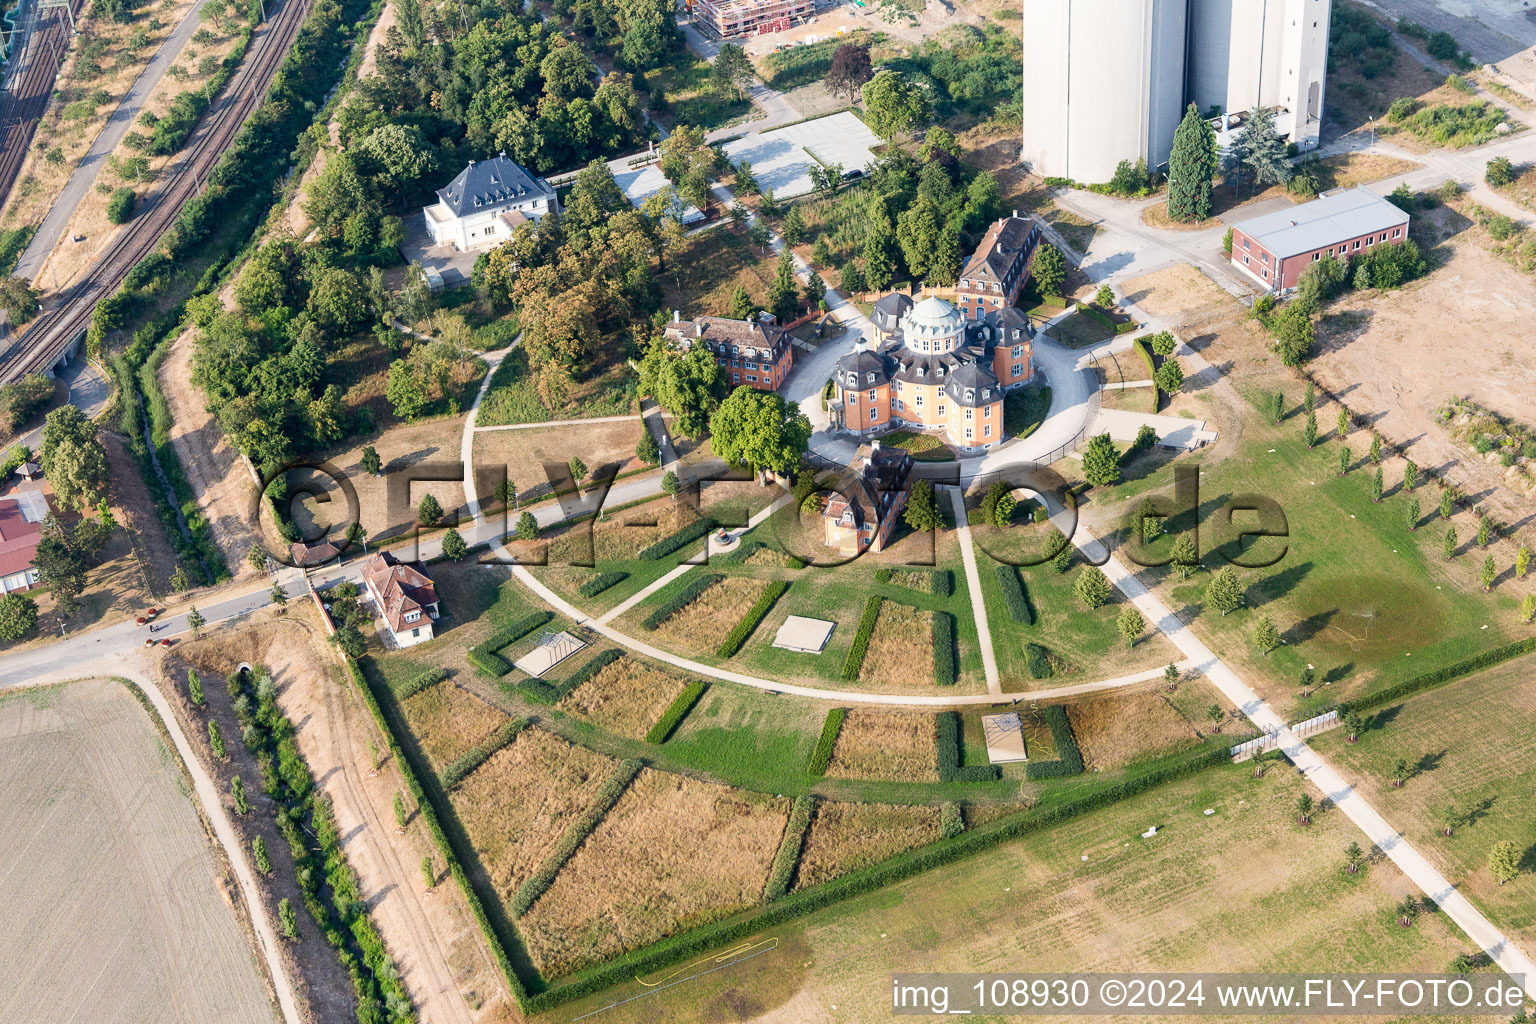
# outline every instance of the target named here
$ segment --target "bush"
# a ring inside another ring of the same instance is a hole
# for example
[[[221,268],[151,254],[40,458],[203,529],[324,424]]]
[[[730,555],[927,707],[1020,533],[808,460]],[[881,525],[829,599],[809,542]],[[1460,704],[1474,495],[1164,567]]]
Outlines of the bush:
[[[645,737],[646,743],[663,744],[708,688],[708,684],[702,681],[693,681],[682,690],[663,714],[647,733]]]
[[[628,578],[629,573],[620,571],[605,572],[582,583],[578,589],[578,593],[584,597],[594,597],[606,590]]]
[[[1485,181],[1491,186],[1497,188],[1505,187],[1513,183],[1516,178],[1514,166],[1507,157],[1500,156],[1492,159],[1487,164],[1485,172]]]
[[[642,620],[642,626],[648,630],[654,630],[695,600],[709,587],[723,580],[723,574],[701,574],[690,579],[682,586],[676,589]]]
[[[571,824],[534,874],[522,883],[507,902],[508,911],[515,917],[520,917],[527,912],[554,880],[565,863],[598,825],[606,814],[620,798],[644,765],[638,760],[629,759],[622,761],[597,792],[592,802]]]
[[[932,636],[934,648],[934,682],[939,685],[952,685],[956,682],[957,672],[955,645],[955,628],[954,617],[948,612],[936,610],[932,613]]]
[[[857,679],[879,611],[882,599],[878,596],[870,596],[867,600],[841,671],[841,677],[847,681]]]
[[[947,801],[941,805],[941,836],[946,839],[958,837],[965,829],[962,810],[959,802]]]
[[[952,596],[954,587],[952,571],[947,569],[932,570],[930,581],[930,589],[933,595],[940,598],[948,598]]]
[[[469,649],[465,657],[481,672],[494,677],[505,676],[511,669],[511,665],[497,653],[521,639],[529,633],[553,620],[553,612],[541,611],[525,616],[513,623],[498,630],[485,640]]]
[[[1048,679],[1053,673],[1047,649],[1038,643],[1026,643],[1024,650],[1026,665],[1033,679]]]
[[[754,604],[734,627],[716,651],[717,655],[722,658],[729,658],[735,655],[779,599],[789,589],[789,583],[785,581],[771,581]]]
[[[1009,565],[999,565],[995,567],[996,575],[1005,604],[1013,621],[1032,626],[1035,622],[1035,613],[1027,594],[1025,584],[1016,567]]]
[[[1445,31],[1436,31],[1431,34],[1426,42],[1425,50],[1428,55],[1439,60],[1453,60],[1458,56],[1460,51],[1455,38]]]
[[[833,708],[828,713],[824,721],[823,727],[808,765],[807,772],[810,777],[814,778],[823,776],[828,768],[834,747],[847,712],[846,708]]]
[[[403,701],[448,678],[447,670],[439,667],[429,667],[422,670],[395,688],[396,699]]]
[[[654,560],[668,555],[689,543],[705,536],[719,525],[715,520],[707,517],[698,520],[676,533],[660,539],[638,552],[635,557],[639,560]]]
[[[763,901],[767,903],[782,897],[788,892],[803,846],[804,838],[810,824],[816,798],[808,794],[795,797],[780,845],[776,853],[764,891]]]
[[[114,225],[121,225],[131,218],[136,202],[136,196],[132,188],[123,187],[113,191],[106,208],[106,215],[110,223]]]
[[[531,679],[518,684],[517,689],[530,699],[536,702],[551,705],[556,703],[566,695],[590,679],[603,669],[623,657],[623,652],[615,648],[610,648],[599,653],[587,661],[561,684],[557,686],[540,680]]]
[[[1029,761],[1026,766],[1026,779],[1033,780],[1074,776],[1083,773],[1085,767],[1081,754],[1071,730],[1069,719],[1064,707],[1060,705],[1049,705],[1042,710],[1058,751],[1058,759],[1053,761]]]
[[[996,781],[1001,778],[1000,766],[992,765],[966,767],[962,766],[960,717],[958,712],[944,711],[936,716],[937,763],[941,782],[954,782],[971,783]]]
[[[1418,101],[1409,97],[1401,97],[1391,103],[1387,112],[1387,118],[1393,122],[1401,123],[1416,112],[1419,106]]]
[[[496,752],[511,742],[532,721],[527,718],[516,718],[503,723],[485,741],[465,752],[440,773],[440,782],[444,789],[450,789],[474,772]]]

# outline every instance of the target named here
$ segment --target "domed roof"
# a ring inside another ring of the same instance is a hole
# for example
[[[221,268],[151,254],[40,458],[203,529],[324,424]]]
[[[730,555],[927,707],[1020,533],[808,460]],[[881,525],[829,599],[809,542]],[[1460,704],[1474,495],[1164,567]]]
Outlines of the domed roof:
[[[939,338],[953,336],[964,327],[964,318],[952,304],[935,296],[930,296],[917,303],[907,314],[904,322],[906,335],[910,338]]]

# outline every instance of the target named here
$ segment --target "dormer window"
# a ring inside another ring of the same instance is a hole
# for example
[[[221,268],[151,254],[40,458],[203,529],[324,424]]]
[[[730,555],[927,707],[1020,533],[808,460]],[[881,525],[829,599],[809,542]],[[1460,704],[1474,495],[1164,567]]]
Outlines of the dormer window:
[[[974,389],[967,388],[965,394],[965,400],[968,402],[974,401],[974,396],[975,394]]]
[[[868,383],[872,384],[875,382],[876,376],[874,372],[869,372],[867,375],[867,379]]]

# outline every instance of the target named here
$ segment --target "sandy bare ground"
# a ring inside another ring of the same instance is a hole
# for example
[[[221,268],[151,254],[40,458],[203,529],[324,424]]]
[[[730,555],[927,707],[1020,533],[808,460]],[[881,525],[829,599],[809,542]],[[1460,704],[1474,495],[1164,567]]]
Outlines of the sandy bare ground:
[[[234,882],[210,848],[181,769],[130,693],[116,682],[92,681],[7,695],[0,702],[0,900],[11,912],[0,934],[0,1019],[35,1022],[157,1021],[196,1024],[209,1021],[269,1024],[274,1018],[264,982],[230,906]]]
[[[204,398],[191,382],[191,366],[196,330],[184,330],[174,342],[159,371],[159,383],[172,412],[171,442],[228,566],[238,580],[257,573],[245,559],[251,547],[259,539],[248,515],[255,487],[244,462],[230,444],[211,414],[206,411]]]
[[[370,914],[398,966],[421,1021],[437,1024],[471,1024],[508,1019],[509,1001],[494,964],[460,892],[449,876],[419,817],[414,816],[403,834],[395,826],[392,803],[395,794],[406,790],[396,765],[388,761],[375,770],[369,740],[381,751],[386,749],[362,702],[327,649],[317,640],[272,644],[265,659],[279,688],[279,704],[296,729],[299,748],[322,790],[332,799],[347,858],[358,874]],[[439,883],[429,892],[423,876],[422,857],[433,855]]]

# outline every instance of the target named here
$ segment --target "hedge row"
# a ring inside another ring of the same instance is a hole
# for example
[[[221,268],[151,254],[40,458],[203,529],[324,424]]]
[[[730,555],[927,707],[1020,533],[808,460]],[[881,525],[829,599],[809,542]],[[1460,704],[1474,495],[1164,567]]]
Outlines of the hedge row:
[[[614,571],[603,573],[582,583],[578,589],[580,595],[586,597],[594,597],[606,590],[628,578],[629,573],[620,571]]]
[[[623,760],[597,792],[592,802],[569,826],[556,846],[534,874],[520,885],[508,902],[509,911],[515,918],[524,915],[553,882],[561,869],[619,799],[643,766],[641,761],[634,759]]]
[[[934,596],[942,598],[947,598],[952,596],[954,588],[952,571],[948,569],[932,570],[930,578],[930,589]]]
[[[1350,701],[1341,703],[1339,713],[1358,712],[1393,702],[1417,692],[1439,686],[1471,673],[1494,666],[1536,650],[1536,637],[1531,637],[1492,649]]]
[[[476,770],[495,753],[510,743],[532,721],[525,717],[510,720],[504,723],[484,741],[463,754],[440,773],[440,782],[444,789],[451,789]]]
[[[651,560],[663,557],[694,541],[704,537],[719,525],[713,518],[705,517],[698,520],[676,533],[660,539],[639,551],[635,557],[640,560]]]
[[[642,620],[643,627],[648,630],[654,630],[694,601],[708,588],[723,580],[724,576],[720,574],[701,574],[692,578],[684,585],[678,588]]]
[[[867,599],[852,642],[841,671],[841,677],[846,680],[857,679],[866,653],[870,638],[878,616],[882,598],[878,596],[871,596]]]
[[[969,783],[997,781],[1001,779],[1001,768],[995,765],[975,766],[962,766],[960,715],[954,711],[944,711],[936,716],[936,735],[938,758],[938,769],[941,782],[962,782]]]
[[[936,610],[932,613],[933,669],[935,683],[939,685],[953,685],[957,679],[957,670],[955,646],[955,628],[954,617],[946,611]]]
[[[1035,680],[1050,678],[1053,672],[1047,649],[1039,644],[1031,642],[1026,644],[1024,650],[1026,665]]]
[[[574,975],[529,1000],[524,1012],[540,1012],[726,945],[821,908],[894,883],[1133,796],[1170,781],[1231,761],[1225,747],[1219,746],[1197,752],[1187,761],[1177,762],[1096,791],[1079,799],[1017,814],[897,856],[806,889],[795,891],[757,910],[697,928]]]
[[[1005,604],[1013,621],[1032,626],[1035,622],[1035,613],[1024,583],[1016,567],[1009,565],[997,565],[996,575]]]
[[[645,735],[646,742],[657,744],[664,743],[709,687],[706,682],[696,680],[688,684],[678,695],[664,713]]]
[[[724,564],[743,564],[754,554],[760,550],[778,551],[760,540],[743,541],[735,550],[717,559]],[[805,563],[791,555],[784,553],[787,567],[793,569],[805,569]]]
[[[832,708],[824,719],[824,724],[808,765],[808,775],[813,778],[823,776],[828,768],[834,747],[847,712],[846,708]]]
[[[595,655],[574,672],[561,684],[553,685],[542,680],[530,679],[518,684],[517,689],[530,699],[543,704],[553,705],[576,688],[590,679],[600,671],[623,656],[623,652],[615,648],[610,648]]]
[[[1138,338],[1133,341],[1132,346],[1144,363],[1149,379],[1155,375],[1155,363],[1151,352],[1145,343],[1144,339]],[[1151,410],[1154,414],[1158,412],[1160,400],[1160,389],[1154,386],[1150,389],[1151,393]]]
[[[498,652],[515,643],[534,630],[554,619],[551,611],[541,611],[527,615],[498,630],[485,640],[469,649],[467,659],[479,670],[494,677],[506,676],[512,666]]]
[[[953,838],[964,832],[965,827],[962,809],[958,802],[948,801],[941,804],[941,835],[945,838]]]
[[[439,667],[426,667],[395,688],[396,699],[403,701],[448,678],[447,670]]]
[[[1063,705],[1051,705],[1043,708],[1043,714],[1057,748],[1058,759],[1051,761],[1029,761],[1026,766],[1026,779],[1033,780],[1074,776],[1083,773],[1085,767],[1080,750],[1073,735],[1067,713]]]
[[[503,943],[438,817],[436,807],[425,790],[372,688],[355,660],[348,659],[347,664],[354,686],[363,697],[377,726],[384,736],[389,752],[401,773],[423,821],[450,873],[458,884],[516,1001],[524,1008],[530,1006],[530,997],[526,987],[514,968]]]
[[[729,658],[735,655],[772,608],[777,601],[789,588],[789,582],[776,580],[769,583],[758,599],[731,631],[716,651],[718,657]]]
[[[816,799],[808,794],[795,797],[780,845],[775,855],[763,895],[763,903],[769,903],[787,894],[803,847],[805,835],[809,827]]]

